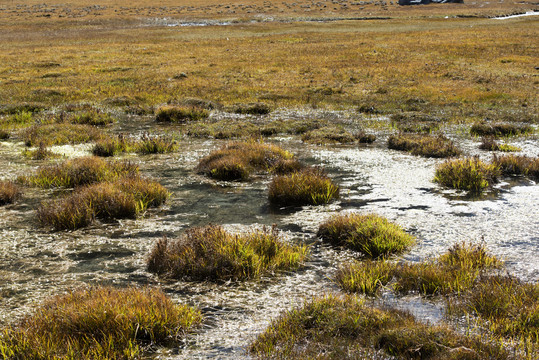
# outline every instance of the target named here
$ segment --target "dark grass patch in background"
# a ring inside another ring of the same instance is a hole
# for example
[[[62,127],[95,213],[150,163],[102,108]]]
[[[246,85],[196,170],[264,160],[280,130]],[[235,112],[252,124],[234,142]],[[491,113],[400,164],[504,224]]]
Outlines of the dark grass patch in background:
[[[148,271],[166,278],[194,280],[206,280],[217,281],[234,279],[235,280],[242,280],[259,277],[264,274],[298,268],[306,258],[307,252],[306,246],[301,245],[297,246],[289,245],[283,241],[282,237],[274,227],[271,231],[266,229],[239,234],[233,234],[226,231],[220,226],[210,225],[205,227],[188,229],[182,237],[171,241],[165,238],[159,241],[153,249],[148,259]]]
[[[476,136],[487,136],[502,137],[515,136],[529,134],[533,133],[533,129],[530,125],[526,124],[521,125],[512,123],[497,123],[481,122],[477,122],[472,125],[470,129],[470,134]]]
[[[135,288],[120,289],[108,287],[100,287],[87,290],[74,291],[65,295],[54,297],[21,321],[3,330],[0,334],[0,351],[6,359],[90,359],[94,360],[117,359],[135,359],[145,355],[156,346],[177,346],[186,334],[194,330],[203,321],[199,311],[186,305],[176,305],[160,290],[148,288],[139,289]]]
[[[388,148],[391,149],[409,152],[414,155],[418,155],[426,157],[440,158],[460,156],[461,152],[454,144],[453,142],[442,135],[435,136],[412,134],[400,134],[396,135],[390,136],[388,140]]]
[[[205,109],[196,107],[186,106],[167,106],[162,107],[157,110],[156,115],[156,121],[160,122],[177,123],[185,123],[191,121],[196,121],[204,119],[209,116],[209,111]]]
[[[25,142],[26,146],[38,146],[39,144],[43,144],[47,146],[54,145],[77,144],[95,141],[105,138],[105,133],[98,128],[88,125],[61,123],[63,124],[55,124],[35,125],[28,128],[21,134],[22,140]]]

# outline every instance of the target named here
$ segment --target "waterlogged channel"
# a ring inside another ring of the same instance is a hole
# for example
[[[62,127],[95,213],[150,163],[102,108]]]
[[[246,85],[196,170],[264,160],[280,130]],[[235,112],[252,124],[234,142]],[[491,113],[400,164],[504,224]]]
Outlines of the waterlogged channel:
[[[51,190],[26,189],[23,199],[14,205],[0,207],[0,325],[4,325],[29,312],[45,298],[89,284],[142,285],[159,285],[177,301],[199,306],[207,320],[203,328],[177,349],[160,351],[155,357],[162,359],[223,358],[249,358],[245,351],[249,343],[279,314],[317,295],[339,291],[331,279],[338,265],[353,257],[351,252],[334,249],[320,243],[315,234],[320,223],[338,211],[376,212],[399,224],[419,239],[418,244],[402,258],[409,261],[420,261],[437,255],[458,241],[484,242],[489,250],[506,261],[507,271],[527,281],[539,281],[539,187],[530,181],[520,179],[499,184],[493,193],[479,199],[468,199],[462,194],[442,189],[432,182],[435,166],[440,160],[422,158],[387,149],[385,144],[389,130],[379,132],[376,144],[365,146],[320,146],[304,144],[296,137],[276,137],[269,140],[293,152],[305,163],[324,166],[342,188],[342,200],[327,206],[280,209],[270,208],[267,199],[268,177],[260,177],[249,183],[216,182],[195,174],[194,169],[199,159],[224,143],[222,140],[180,139],[180,150],[172,154],[143,156],[128,155],[124,157],[140,164],[141,172],[157,179],[173,193],[166,207],[149,212],[141,219],[94,225],[88,228],[70,232],[48,232],[38,227],[35,218],[35,209],[41,201],[51,196]],[[155,242],[163,236],[176,237],[188,227],[219,223],[234,231],[244,231],[253,227],[277,225],[291,243],[305,242],[311,246],[311,258],[303,269],[255,281],[220,284],[189,282],[161,282],[145,270],[145,260]],[[23,159],[23,143],[1,142],[0,149],[1,178],[12,179],[33,170],[42,163]],[[410,310],[424,321],[437,322],[443,318],[442,305],[412,297],[398,299],[388,296],[382,301]],[[490,158],[490,154],[477,150],[478,140],[467,137],[459,127],[446,131],[467,154]],[[333,118],[354,127],[354,117],[346,113],[294,113],[282,111],[271,116],[289,118],[316,117]],[[145,131],[155,127],[151,119],[130,117],[122,120],[114,131],[133,133]],[[523,138],[513,141],[526,155],[539,156],[539,145],[536,138]],[[71,157],[88,155],[90,147],[84,146],[61,147],[54,149]],[[162,127],[156,131],[169,131],[173,128]]]

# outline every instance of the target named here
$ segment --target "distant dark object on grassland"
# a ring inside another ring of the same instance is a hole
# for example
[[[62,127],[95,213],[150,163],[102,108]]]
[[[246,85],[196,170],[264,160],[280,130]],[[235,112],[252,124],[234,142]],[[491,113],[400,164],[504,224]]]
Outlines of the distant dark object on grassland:
[[[398,3],[400,5],[418,5],[434,3],[462,3],[465,1],[461,0],[399,0]]]

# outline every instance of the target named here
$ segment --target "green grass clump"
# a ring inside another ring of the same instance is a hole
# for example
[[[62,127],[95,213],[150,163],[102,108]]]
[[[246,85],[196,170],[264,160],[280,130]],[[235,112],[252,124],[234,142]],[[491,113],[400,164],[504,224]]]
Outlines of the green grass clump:
[[[514,146],[507,144],[500,144],[496,141],[494,136],[485,136],[482,138],[482,142],[479,147],[479,148],[483,150],[493,151],[512,152],[516,152],[521,151],[521,149],[515,146]]]
[[[396,264],[385,260],[379,261],[368,261],[356,261],[347,264],[339,268],[336,274],[335,279],[339,286],[347,291],[361,293],[368,295],[375,295],[380,287],[387,285],[392,280],[396,266]]]
[[[22,133],[22,138],[26,145],[27,146],[37,146],[42,143],[46,146],[55,145],[75,144],[91,142],[102,139],[106,136],[103,131],[93,126],[77,124],[68,124],[62,123],[60,124],[51,124],[31,126]]]
[[[205,109],[194,107],[165,106],[163,106],[157,110],[156,115],[156,121],[160,122],[181,123],[185,123],[189,121],[196,121],[204,119],[209,116],[209,111]]]
[[[293,246],[285,243],[275,228],[270,231],[266,230],[249,232],[245,234],[232,234],[227,232],[220,226],[209,225],[205,227],[188,229],[182,237],[174,241],[170,241],[165,238],[159,241],[153,249],[148,260],[148,271],[168,278],[196,280],[210,280],[214,281],[231,279],[242,280],[256,277],[275,271],[298,268],[304,260],[307,254],[307,248],[303,246]]]
[[[143,179],[138,178],[134,179],[122,179],[112,183],[107,182],[94,184],[78,188],[71,194],[66,197],[44,203],[38,208],[37,217],[42,226],[49,226],[56,230],[73,230],[88,226],[96,219],[109,220],[135,218],[149,207],[156,207],[164,203],[169,196],[168,191],[158,183]]]
[[[129,162],[123,161],[113,161],[109,162],[97,157],[84,157],[65,161],[56,165],[43,166],[39,168],[34,175],[19,177],[19,181],[26,184],[45,188],[64,187],[68,188],[106,181],[111,181],[123,177],[134,177],[138,176],[138,166]]]
[[[10,129],[27,127],[33,125],[35,122],[35,120],[32,112],[26,111],[21,111],[0,119],[0,128],[6,129],[8,128]]]
[[[98,287],[93,289],[73,291],[65,295],[52,298],[30,315],[0,333],[0,352],[5,359],[138,359],[156,346],[177,346],[184,337],[202,322],[201,312],[189,306],[175,304],[160,290],[148,288],[140,289],[136,288],[118,289],[110,287]]]
[[[211,138],[220,139],[226,139],[241,138],[254,137],[259,135],[259,128],[255,125],[249,122],[237,121],[223,120],[221,121],[207,123],[199,122],[186,125],[184,131],[188,136],[193,137]]]
[[[491,276],[481,279],[477,286],[464,293],[450,302],[449,313],[453,315],[471,314],[477,317],[482,325],[498,336],[515,338],[537,344],[539,340],[539,284],[526,283],[507,275],[505,276]]]
[[[13,203],[20,197],[22,193],[18,185],[10,181],[6,181],[0,180],[0,206]]]
[[[499,167],[494,164],[489,164],[485,163],[476,157],[471,158],[448,160],[436,167],[434,181],[444,186],[451,188],[468,191],[472,193],[480,193],[485,189],[490,187],[498,181],[498,178],[501,174]]]
[[[533,132],[533,128],[529,125],[520,125],[512,123],[495,123],[479,122],[472,125],[470,129],[470,134],[476,136],[485,136],[504,137],[522,135],[529,134]]]
[[[113,123],[117,120],[109,114],[95,109],[91,110],[74,116],[71,122],[75,124],[83,124],[97,126],[104,126]]]
[[[503,175],[507,175],[511,176],[516,175],[522,175],[527,176],[535,180],[539,180],[539,157],[533,158],[525,156],[506,155],[504,156],[494,156],[493,162],[500,170]]]
[[[474,360],[491,359],[508,359],[509,355],[504,349],[494,345],[481,342],[479,338],[461,335],[443,326],[432,326],[416,321],[411,314],[395,309],[380,309],[366,305],[364,301],[354,296],[328,296],[315,298],[307,302],[301,307],[287,312],[272,322],[265,332],[259,335],[249,347],[249,352],[258,358],[289,359],[369,359],[385,358],[383,355],[398,359],[435,359],[439,360],[460,359]]]
[[[201,159],[197,167],[198,172],[214,179],[231,181],[248,179],[251,173],[255,171],[270,171],[283,160],[288,160],[293,158],[292,154],[278,146],[255,141],[249,141],[247,142],[234,142],[227,144],[220,149],[212,152],[207,156]]]
[[[282,206],[322,205],[330,203],[333,200],[339,198],[339,186],[334,183],[322,169],[318,168],[304,168],[302,170],[288,174],[275,176],[269,186],[269,192],[268,197],[271,205]]]
[[[414,237],[408,234],[399,226],[380,216],[373,214],[368,214],[364,215],[351,213],[352,214],[339,214],[334,216],[319,226],[318,234],[323,240],[335,245],[344,246],[353,250],[358,251],[370,258],[386,257],[392,254],[396,254],[401,253],[407,249],[415,243]]]
[[[340,143],[342,144],[355,142],[356,140],[355,136],[351,133],[340,127],[330,126],[312,130],[311,130],[302,135],[302,140],[305,142],[319,144],[325,144]]]
[[[426,157],[441,158],[458,156],[461,152],[454,144],[453,142],[442,135],[439,135],[435,137],[427,135],[407,134],[401,134],[394,136],[390,136],[388,140],[388,148],[391,149],[403,151],[407,151],[414,155],[420,155]]]

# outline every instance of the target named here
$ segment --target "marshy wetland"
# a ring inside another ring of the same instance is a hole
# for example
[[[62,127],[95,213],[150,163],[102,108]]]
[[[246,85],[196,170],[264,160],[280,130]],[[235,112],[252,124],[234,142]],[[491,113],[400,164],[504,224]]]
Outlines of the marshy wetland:
[[[0,2],[0,353],[3,358],[177,359],[336,358],[397,359],[537,359],[539,330],[539,131],[537,17],[529,16],[497,20],[492,18],[537,11],[537,4],[518,2],[472,2],[403,7],[391,2],[308,1],[280,2],[250,0],[242,3],[170,1],[155,7],[141,0],[124,7],[113,2],[45,4]]]

